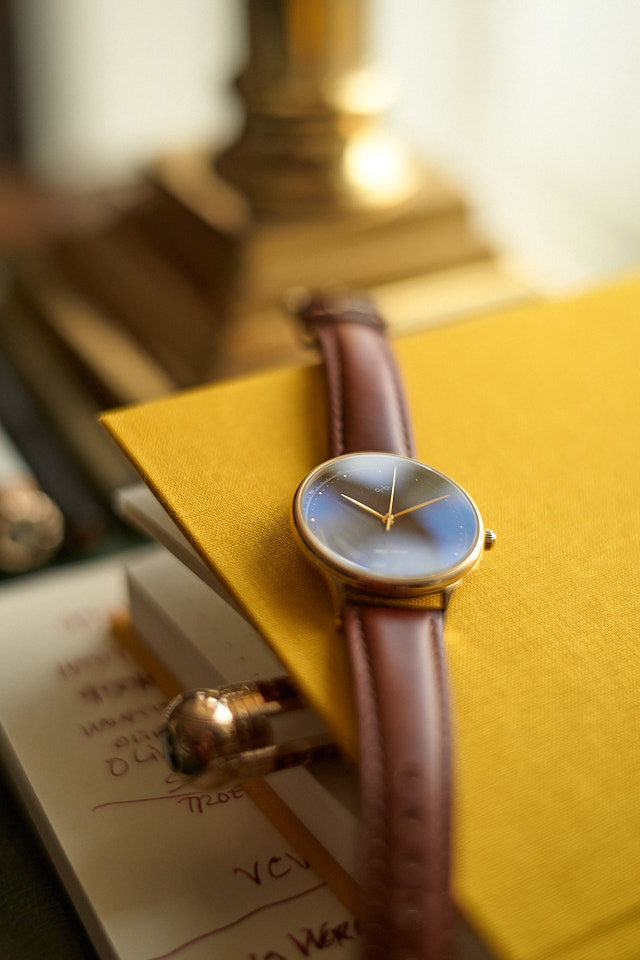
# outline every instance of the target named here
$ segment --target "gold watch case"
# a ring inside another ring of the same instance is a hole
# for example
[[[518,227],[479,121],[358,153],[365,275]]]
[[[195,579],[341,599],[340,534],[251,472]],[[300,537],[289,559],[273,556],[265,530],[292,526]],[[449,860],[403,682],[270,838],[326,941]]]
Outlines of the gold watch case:
[[[365,452],[347,454],[326,461],[314,469],[299,485],[293,500],[292,519],[294,534],[304,554],[330,581],[374,596],[391,597],[411,597],[451,590],[477,566],[485,548],[492,545],[495,536],[484,529],[478,509],[465,490],[443,473],[414,459],[386,453]]]

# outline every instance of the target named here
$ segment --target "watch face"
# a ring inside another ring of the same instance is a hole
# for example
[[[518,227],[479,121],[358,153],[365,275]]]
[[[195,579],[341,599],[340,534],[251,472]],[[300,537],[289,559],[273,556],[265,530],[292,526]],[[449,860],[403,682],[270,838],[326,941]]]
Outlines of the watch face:
[[[333,576],[366,590],[398,596],[430,592],[455,583],[476,565],[483,549],[482,525],[477,508],[462,488],[440,472],[415,460],[383,453],[357,453],[338,457],[320,465],[302,482],[295,496],[293,509],[294,527],[305,550]]]

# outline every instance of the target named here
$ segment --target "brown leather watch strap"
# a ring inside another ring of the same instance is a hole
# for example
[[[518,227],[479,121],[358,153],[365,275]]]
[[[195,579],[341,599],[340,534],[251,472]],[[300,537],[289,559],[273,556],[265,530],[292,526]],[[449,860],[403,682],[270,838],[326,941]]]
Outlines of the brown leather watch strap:
[[[447,680],[443,644],[443,611],[347,605],[343,613],[354,678],[361,747],[360,764],[361,786],[363,922],[366,960],[443,960],[451,955],[452,908],[449,893],[450,857],[450,734]]]
[[[370,603],[350,602],[343,609],[343,623],[351,657],[359,726],[361,818],[364,955],[369,960],[447,960],[451,955],[450,843],[451,791],[449,714],[443,636],[443,611],[378,605],[372,595]],[[384,333],[383,321],[366,297],[312,297],[301,314],[322,350],[326,365],[330,414],[330,456],[361,451],[377,451],[415,456],[407,408],[396,365]]]
[[[313,333],[322,351],[326,367],[329,393],[330,456],[337,456],[346,452],[381,451],[413,457],[415,451],[404,392],[386,337],[381,335],[386,325],[371,303],[365,297],[316,296],[310,300],[301,313],[308,330]]]

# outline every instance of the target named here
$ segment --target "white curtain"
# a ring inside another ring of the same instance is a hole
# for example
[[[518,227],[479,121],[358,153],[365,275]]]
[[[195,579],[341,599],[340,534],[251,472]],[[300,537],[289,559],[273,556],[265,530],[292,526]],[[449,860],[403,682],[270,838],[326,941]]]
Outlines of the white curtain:
[[[582,284],[640,265],[640,4],[635,0],[372,0],[374,49],[398,81],[399,100],[391,121],[433,163],[459,180],[493,238],[518,257],[541,284],[556,288]],[[169,144],[226,140],[238,121],[227,87],[244,54],[238,0],[18,0],[18,27],[25,80],[25,106],[32,163],[49,174],[108,178],[121,175]]]
[[[15,0],[16,35],[28,160],[34,171],[57,181],[94,183],[120,179],[169,145],[187,146],[229,136],[236,119],[235,110],[225,90],[242,54],[240,19],[242,4],[234,0]]]
[[[492,237],[514,252],[548,288],[569,287],[640,266],[640,5],[634,0],[402,0],[382,5],[393,26],[379,46],[402,78],[403,96],[396,113],[397,124],[416,138],[425,154],[459,179],[472,197]]]

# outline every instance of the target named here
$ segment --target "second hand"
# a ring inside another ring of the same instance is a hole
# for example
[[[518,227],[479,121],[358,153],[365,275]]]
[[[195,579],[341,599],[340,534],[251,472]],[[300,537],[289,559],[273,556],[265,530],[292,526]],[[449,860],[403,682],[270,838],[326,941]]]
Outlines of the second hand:
[[[385,530],[389,531],[394,521],[394,518],[392,510],[393,506],[394,495],[396,479],[396,467],[394,467],[393,474],[391,491],[389,504],[387,513],[384,518]]]

